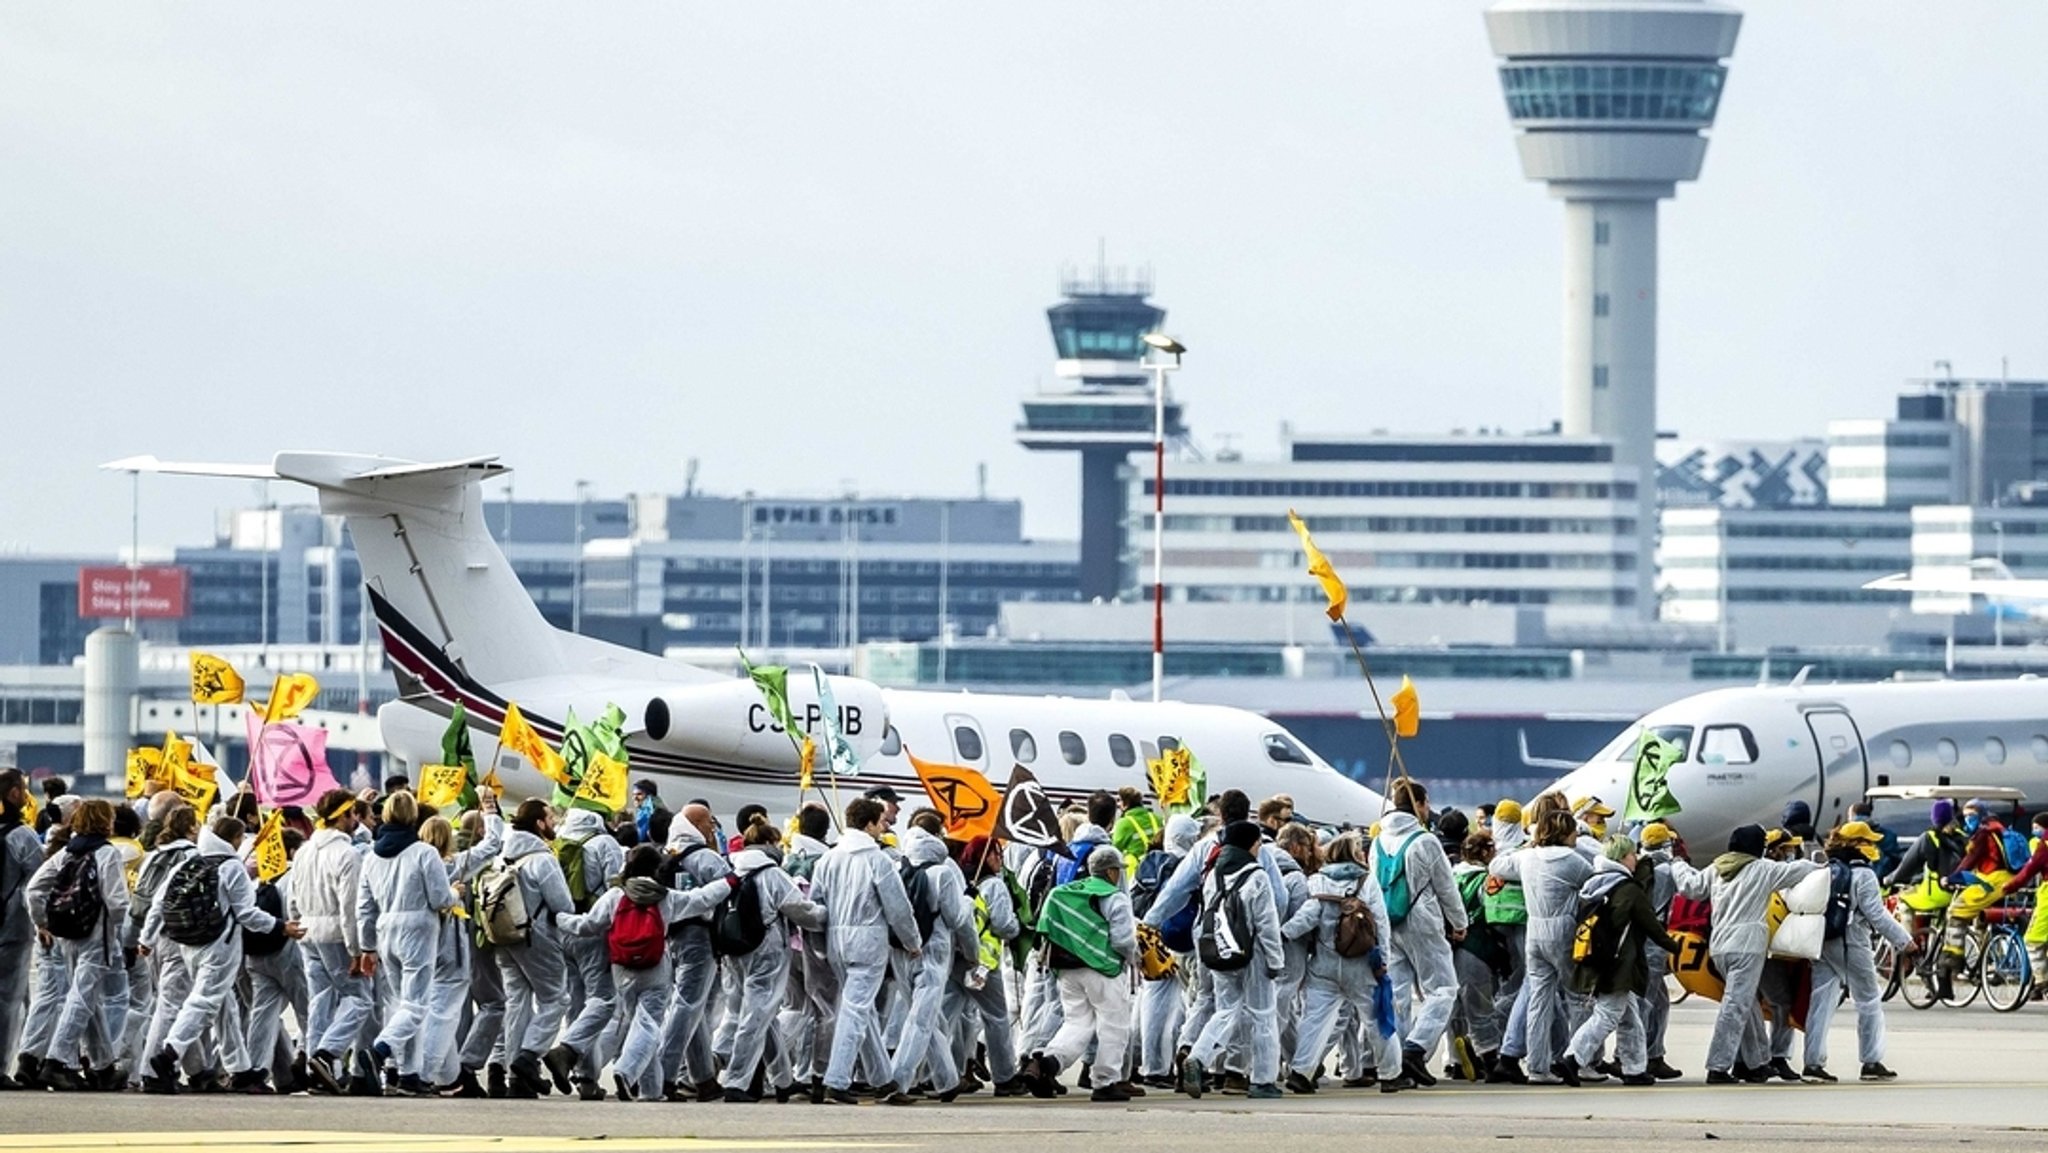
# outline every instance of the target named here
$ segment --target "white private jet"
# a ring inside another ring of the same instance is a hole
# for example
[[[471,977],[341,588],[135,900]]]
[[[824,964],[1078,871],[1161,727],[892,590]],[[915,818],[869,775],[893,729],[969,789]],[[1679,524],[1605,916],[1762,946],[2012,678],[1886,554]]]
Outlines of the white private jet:
[[[441,735],[457,701],[468,712],[478,764],[496,762],[511,794],[546,796],[552,785],[509,749],[500,756],[498,729],[510,702],[551,742],[559,743],[568,710],[587,720],[614,702],[626,712],[631,771],[655,779],[670,802],[703,797],[720,815],[757,801],[779,816],[797,803],[797,755],[751,682],[560,630],[548,625],[486,529],[480,483],[509,471],[490,456],[427,464],[346,453],[284,452],[270,466],[168,463],[146,456],[110,463],[108,470],[297,481],[317,490],[322,512],[346,518],[401,697],[378,710],[383,739],[389,752],[411,766],[439,759]],[[857,772],[835,782],[840,801],[882,784],[913,794],[923,791],[905,749],[927,761],[969,765],[1002,785],[1016,763],[1028,766],[1055,800],[1082,799],[1095,790],[1146,785],[1145,761],[1178,743],[1192,749],[1207,769],[1211,793],[1237,787],[1254,796],[1289,793],[1301,818],[1318,823],[1368,825],[1382,814],[1382,797],[1337,772],[1280,725],[1248,710],[1206,705],[885,689],[863,679],[828,677],[842,730],[861,759]],[[823,713],[810,675],[789,677],[791,709],[807,731],[819,726]]]
[[[1869,793],[1904,795],[1900,789],[1974,784],[2010,790],[2037,800],[2048,796],[2048,682],[2027,675],[2013,680],[1894,682],[1847,685],[1807,685],[1803,673],[1789,684],[1711,690],[1654,710],[1553,786],[1572,799],[1594,794],[1621,813],[1631,780],[1635,750],[1645,726],[1686,751],[1667,781],[1683,811],[1669,821],[1698,851],[1717,852],[1733,829],[1744,824],[1776,825],[1789,801],[1807,801],[1816,828],[1826,830],[1841,821],[1848,806]]]
[[[2048,580],[2016,578],[2002,561],[1992,558],[1979,558],[1970,560],[1966,576],[1916,577],[1909,573],[1897,573],[1875,579],[1863,585],[1864,589],[1983,596],[1987,613],[2011,619],[2048,620]]]

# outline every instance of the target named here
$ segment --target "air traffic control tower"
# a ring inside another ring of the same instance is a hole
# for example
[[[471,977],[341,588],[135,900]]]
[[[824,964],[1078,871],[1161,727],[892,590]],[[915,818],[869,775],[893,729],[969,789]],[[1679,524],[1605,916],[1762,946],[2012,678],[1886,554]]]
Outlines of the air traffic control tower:
[[[1742,13],[1719,0],[1503,0],[1484,13],[1525,175],[1565,202],[1564,311],[1562,433],[1603,437],[1614,443],[1617,462],[1639,464],[1644,513],[1639,529],[1646,543],[1654,539],[1656,410],[1657,202],[1699,175],[1737,33]],[[1643,565],[1638,613],[1652,615],[1650,566]]]
[[[1091,280],[1064,275],[1061,286],[1064,299],[1047,312],[1057,354],[1054,387],[1028,396],[1023,403],[1023,419],[1016,427],[1018,442],[1027,449],[1078,452],[1081,458],[1081,526],[1079,590],[1083,600],[1113,599],[1122,589],[1121,559],[1127,489],[1118,472],[1132,451],[1149,450],[1154,442],[1154,409],[1150,377],[1140,364],[1146,348],[1141,336],[1158,330],[1166,314],[1147,299],[1153,289],[1148,275],[1115,277],[1104,267]],[[1182,413],[1169,388],[1164,410],[1165,440],[1171,441],[1183,436]]]

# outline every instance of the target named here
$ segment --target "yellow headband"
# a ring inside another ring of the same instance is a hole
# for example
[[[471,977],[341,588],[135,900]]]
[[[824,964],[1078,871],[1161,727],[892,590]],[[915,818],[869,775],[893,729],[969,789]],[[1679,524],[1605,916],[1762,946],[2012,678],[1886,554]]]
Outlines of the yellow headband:
[[[325,817],[321,818],[319,823],[324,827],[343,816],[351,812],[355,805],[355,799],[351,797],[338,806],[334,812]]]

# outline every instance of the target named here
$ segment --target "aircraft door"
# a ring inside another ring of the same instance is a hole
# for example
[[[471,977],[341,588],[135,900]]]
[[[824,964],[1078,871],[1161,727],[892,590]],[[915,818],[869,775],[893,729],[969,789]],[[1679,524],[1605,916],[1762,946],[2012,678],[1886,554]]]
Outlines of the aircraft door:
[[[944,719],[951,743],[956,764],[975,768],[986,772],[988,761],[988,751],[982,730],[977,720],[964,714],[947,714]]]
[[[1849,805],[1861,799],[1868,787],[1868,774],[1864,746],[1854,721],[1845,710],[1811,710],[1804,715],[1814,741],[1819,770],[1819,791],[1814,808],[1814,827],[1821,830],[1830,829],[1842,821]]]

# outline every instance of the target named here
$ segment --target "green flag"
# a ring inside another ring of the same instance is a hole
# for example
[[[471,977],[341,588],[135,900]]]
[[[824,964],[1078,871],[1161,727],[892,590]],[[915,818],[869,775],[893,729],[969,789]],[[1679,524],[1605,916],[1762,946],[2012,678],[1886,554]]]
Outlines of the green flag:
[[[557,788],[556,792],[571,797],[564,807],[586,808],[610,816],[614,810],[607,802],[587,794],[588,774],[602,770],[611,772],[623,781],[629,762],[624,735],[625,713],[618,705],[609,702],[598,718],[580,729],[581,763],[572,767],[572,779],[577,783],[574,789]]]
[[[788,669],[782,666],[755,666],[748,661],[743,650],[739,650],[740,660],[748,675],[762,695],[771,716],[782,728],[793,744],[800,747],[804,734],[799,730],[788,701],[787,689]]]
[[[1683,809],[1668,786],[1668,770],[1684,757],[1684,747],[1660,738],[1653,729],[1645,728],[1638,745],[1631,781],[1624,808],[1624,819],[1630,821],[1655,821],[1678,814]]]
[[[464,785],[455,803],[458,809],[464,811],[478,807],[479,801],[476,790],[477,779],[466,710],[459,701],[454,704],[448,727],[444,731],[442,742],[443,755],[441,761],[442,765],[461,766],[464,772]]]

